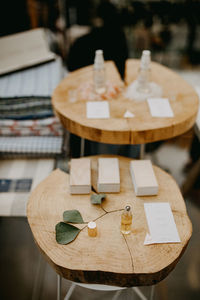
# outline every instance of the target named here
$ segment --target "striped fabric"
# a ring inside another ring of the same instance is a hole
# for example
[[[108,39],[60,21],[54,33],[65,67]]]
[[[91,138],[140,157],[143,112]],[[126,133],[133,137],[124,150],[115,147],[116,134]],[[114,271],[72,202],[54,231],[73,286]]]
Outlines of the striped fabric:
[[[54,167],[55,159],[17,159],[13,160],[0,160],[0,216],[19,216],[26,217],[26,206],[30,192],[44,179],[50,174]]]
[[[27,136],[29,137],[0,137],[0,152],[4,154],[8,153],[13,154],[21,154],[30,155],[28,154],[43,155],[48,157],[51,156],[55,156],[55,154],[61,154],[62,152],[62,137],[57,137],[35,136],[31,137]]]
[[[11,99],[22,98],[42,97],[46,97],[50,98],[53,91],[63,77],[64,75],[64,70],[61,59],[59,57],[54,61],[50,62],[37,66],[32,67],[25,70],[22,70],[6,75],[0,77],[0,96],[1,100],[10,98]]]
[[[48,118],[33,120],[19,120],[21,121],[9,119],[7,120],[0,120],[0,135],[5,136],[62,136],[63,132],[62,126],[58,118],[54,117],[50,118]]]
[[[55,61],[50,62],[15,72],[0,77],[0,157],[51,157],[56,155],[62,153],[62,141],[63,129],[59,119],[54,116],[51,101],[51,96],[55,88],[63,77],[68,72],[63,68],[61,58],[57,57]]]

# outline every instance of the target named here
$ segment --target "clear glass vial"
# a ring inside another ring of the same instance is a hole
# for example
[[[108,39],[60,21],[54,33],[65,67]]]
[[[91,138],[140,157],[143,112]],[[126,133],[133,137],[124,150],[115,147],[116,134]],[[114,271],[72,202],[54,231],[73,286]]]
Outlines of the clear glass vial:
[[[94,89],[97,94],[103,94],[106,90],[105,70],[104,63],[103,50],[96,50],[95,53],[94,65],[93,69]]]
[[[132,222],[132,215],[131,208],[130,206],[126,206],[123,212],[122,211],[121,220],[121,227],[120,229],[122,234],[129,234],[131,232]]]
[[[137,80],[138,84],[138,88],[137,88],[139,92],[144,93],[149,93],[150,91],[150,84],[149,86],[151,72],[150,68],[151,58],[151,53],[149,50],[145,50],[142,52],[142,56],[140,62],[140,67]]]

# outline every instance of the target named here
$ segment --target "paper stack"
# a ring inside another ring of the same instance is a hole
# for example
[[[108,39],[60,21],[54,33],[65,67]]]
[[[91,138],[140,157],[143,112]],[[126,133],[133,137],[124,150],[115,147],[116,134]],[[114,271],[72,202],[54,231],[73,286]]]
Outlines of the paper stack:
[[[135,160],[130,162],[130,171],[135,192],[137,196],[157,195],[158,191],[158,185],[153,168],[150,160]]]
[[[70,193],[73,194],[89,194],[91,190],[91,163],[90,159],[86,158],[80,158],[76,159],[71,159],[70,172]]]
[[[118,158],[99,158],[98,161],[98,182],[97,186],[98,192],[120,192],[120,182],[119,163]]]

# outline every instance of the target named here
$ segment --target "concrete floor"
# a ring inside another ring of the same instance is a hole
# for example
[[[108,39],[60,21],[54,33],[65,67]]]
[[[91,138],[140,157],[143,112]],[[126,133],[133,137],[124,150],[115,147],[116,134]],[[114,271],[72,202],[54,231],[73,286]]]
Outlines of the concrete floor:
[[[51,300],[56,299],[56,283],[57,277],[54,271],[43,258],[35,244],[28,224],[26,218],[20,217],[1,217],[0,222],[0,300]],[[200,245],[199,231],[200,225],[200,199],[189,196],[185,200],[189,216],[193,225],[193,234],[189,244],[183,256],[175,268],[166,279],[156,285],[155,292],[155,300],[192,300],[200,299],[200,257],[199,253]],[[173,144],[163,144],[156,153],[156,157],[157,165],[167,168],[174,177],[179,185],[181,185],[186,176],[182,173],[182,168],[188,158],[188,150]],[[77,286],[70,299],[73,300],[96,300],[100,299],[107,300],[112,299],[114,292],[94,291]],[[139,299],[130,288],[122,291],[118,299]],[[70,283],[63,279],[62,293],[63,299],[68,289]],[[143,291],[147,298],[150,292],[149,287],[143,287]]]

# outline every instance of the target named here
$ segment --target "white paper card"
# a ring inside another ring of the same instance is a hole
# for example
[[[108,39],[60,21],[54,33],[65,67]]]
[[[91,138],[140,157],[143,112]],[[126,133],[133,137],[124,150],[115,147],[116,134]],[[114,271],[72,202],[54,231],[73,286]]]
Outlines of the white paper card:
[[[166,98],[149,98],[148,97],[147,102],[149,106],[150,112],[153,117],[174,117],[174,113],[173,112],[170,104],[168,99]]]
[[[144,244],[165,243],[179,243],[180,239],[174,219],[171,209],[170,205],[167,201],[162,203],[144,203],[144,208],[148,225],[150,236],[148,234],[145,238]]]
[[[136,116],[131,112],[129,110],[126,110],[125,114],[124,112],[124,118],[132,118]]]
[[[98,119],[105,119],[110,117],[109,106],[109,105],[108,101],[88,101],[86,104],[86,112],[87,118]]]

